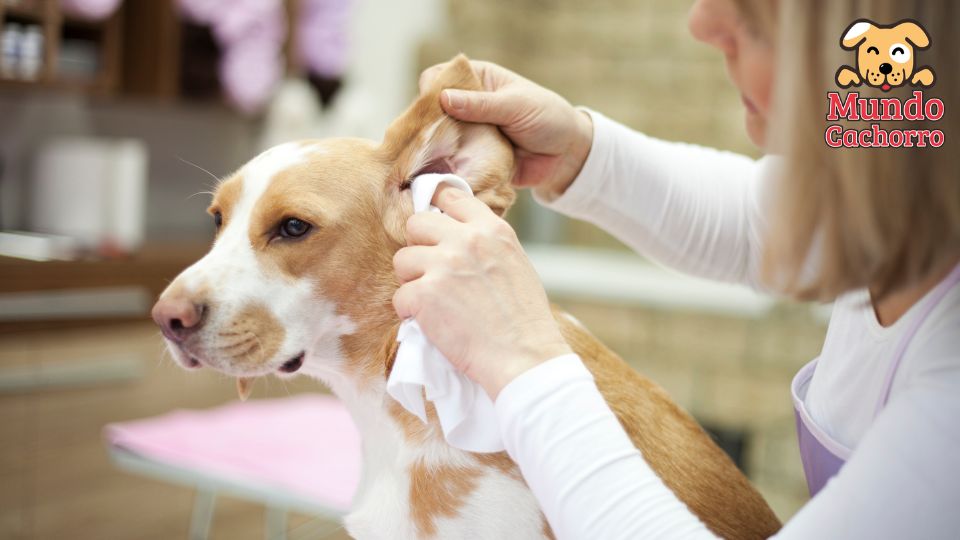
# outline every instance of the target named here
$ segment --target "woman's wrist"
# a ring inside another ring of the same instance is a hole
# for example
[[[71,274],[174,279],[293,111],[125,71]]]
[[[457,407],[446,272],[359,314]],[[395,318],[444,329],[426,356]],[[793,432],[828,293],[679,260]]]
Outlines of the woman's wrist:
[[[496,365],[496,369],[492,370],[488,380],[479,382],[494,402],[502,390],[521,374],[541,364],[557,357],[572,353],[572,349],[557,332],[557,336],[536,341],[518,348],[515,353]]]
[[[593,141],[593,123],[592,118],[585,110],[576,109],[575,135],[568,150],[565,154],[563,163],[558,169],[558,173],[552,181],[544,182],[533,189],[542,200],[551,201],[562,196],[579,175],[589,155]]]

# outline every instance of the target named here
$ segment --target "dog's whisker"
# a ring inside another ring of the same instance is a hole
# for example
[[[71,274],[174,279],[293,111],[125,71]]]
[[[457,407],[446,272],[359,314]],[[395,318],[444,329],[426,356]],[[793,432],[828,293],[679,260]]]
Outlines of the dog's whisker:
[[[208,195],[212,197],[215,195],[212,191],[199,191],[197,192],[192,194],[187,197],[186,199],[190,199],[199,195]]]
[[[208,170],[202,167],[197,164],[186,159],[180,156],[176,156],[178,160],[184,163],[192,166],[205,173],[213,179],[218,184],[221,180],[221,179]]]
[[[254,339],[248,338],[244,339],[230,343],[222,344],[218,343],[218,345],[214,350],[221,351],[229,351],[249,344],[254,342]]]
[[[245,349],[229,354],[235,358],[245,357],[258,348],[257,342],[251,340],[247,340],[244,344],[249,344]]]
[[[256,340],[257,344],[259,350],[261,355],[263,354],[264,350],[262,343],[260,339],[257,335],[257,334],[253,332],[249,332],[252,337]]]

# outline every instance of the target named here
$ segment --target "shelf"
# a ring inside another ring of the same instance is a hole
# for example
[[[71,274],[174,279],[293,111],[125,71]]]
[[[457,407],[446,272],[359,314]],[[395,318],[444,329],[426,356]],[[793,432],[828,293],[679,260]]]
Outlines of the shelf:
[[[142,289],[149,305],[176,275],[199,259],[209,248],[209,244],[148,244],[137,253],[125,258],[66,261],[46,261],[42,262],[0,257],[0,275],[5,277],[0,282],[0,297],[10,297],[10,293],[60,293],[75,294],[86,290],[96,293],[105,289]],[[119,316],[90,320],[63,319],[46,321],[38,320],[13,321],[0,319],[0,337],[15,332],[48,328],[78,327],[130,319],[131,316]],[[146,313],[132,318],[146,319]]]
[[[95,94],[103,92],[98,81],[94,80],[67,79],[59,80],[29,80],[0,78],[0,92],[18,92],[44,90],[55,92],[74,92]]]
[[[36,23],[42,23],[45,19],[46,14],[41,3],[37,2],[29,2],[25,4],[12,6],[8,5],[2,8],[2,12],[5,16]]]
[[[7,0],[0,0],[0,23],[7,20],[24,21],[41,26],[44,35],[42,68],[38,77],[32,80],[0,78],[0,92],[48,91],[55,92],[88,94],[100,97],[110,97],[117,89],[120,77],[120,71],[122,10],[102,21],[93,21],[66,15],[61,11],[60,0],[25,0],[16,5],[6,5]],[[98,72],[92,77],[85,79],[81,73],[76,77],[58,74],[58,64],[63,40],[79,38],[96,43]]]

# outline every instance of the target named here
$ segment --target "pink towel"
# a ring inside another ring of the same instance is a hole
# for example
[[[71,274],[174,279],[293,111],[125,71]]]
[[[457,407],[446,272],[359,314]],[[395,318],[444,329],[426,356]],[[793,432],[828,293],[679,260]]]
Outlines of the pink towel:
[[[108,443],[153,460],[244,483],[260,483],[301,495],[331,508],[346,512],[359,483],[361,470],[361,444],[359,434],[349,414],[336,398],[319,395],[301,395],[288,398],[233,403],[210,410],[182,410],[147,419],[110,424],[103,430]]]

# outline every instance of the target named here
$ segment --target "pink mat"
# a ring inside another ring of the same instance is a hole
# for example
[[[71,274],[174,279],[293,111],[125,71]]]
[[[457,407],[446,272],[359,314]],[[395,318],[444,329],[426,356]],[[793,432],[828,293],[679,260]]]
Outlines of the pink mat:
[[[336,398],[320,395],[301,395],[287,398],[233,403],[210,410],[182,410],[147,419],[106,425],[103,432],[108,443],[156,461],[244,483],[263,484],[314,500],[325,506],[346,512],[359,483],[361,468],[361,439],[349,414]]]

